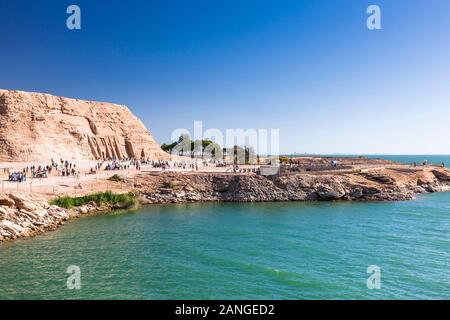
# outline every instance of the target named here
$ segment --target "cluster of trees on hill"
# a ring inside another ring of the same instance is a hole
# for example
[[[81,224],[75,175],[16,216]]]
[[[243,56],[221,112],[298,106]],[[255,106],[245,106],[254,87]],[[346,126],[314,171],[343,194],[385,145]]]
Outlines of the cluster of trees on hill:
[[[199,140],[193,140],[187,135],[181,135],[178,140],[170,144],[165,143],[160,147],[165,151],[172,154],[176,154],[182,156],[189,156],[193,157],[198,156],[208,156],[222,158],[222,147],[209,139]]]
[[[192,158],[200,157],[211,158],[218,160],[233,160],[234,163],[246,164],[259,163],[259,156],[254,151],[252,147],[245,146],[243,147],[235,145],[233,148],[224,148],[210,139],[196,140],[191,140],[190,135],[181,135],[178,140],[169,144],[165,143],[161,145],[161,148],[168,153],[183,156],[188,156]]]

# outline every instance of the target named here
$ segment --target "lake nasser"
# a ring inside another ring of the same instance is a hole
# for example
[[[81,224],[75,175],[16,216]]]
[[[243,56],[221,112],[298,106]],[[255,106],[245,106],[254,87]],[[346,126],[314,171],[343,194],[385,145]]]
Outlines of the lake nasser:
[[[53,232],[43,233],[31,239],[0,243],[0,299],[281,299],[407,299],[450,298],[450,192],[418,196],[417,200],[400,202],[298,202],[243,204],[225,203],[211,203],[149,206],[137,211],[84,217],[74,220]],[[381,272],[381,288],[370,290],[367,286],[367,267],[377,265]],[[68,290],[67,284],[69,266],[80,267],[81,290]]]

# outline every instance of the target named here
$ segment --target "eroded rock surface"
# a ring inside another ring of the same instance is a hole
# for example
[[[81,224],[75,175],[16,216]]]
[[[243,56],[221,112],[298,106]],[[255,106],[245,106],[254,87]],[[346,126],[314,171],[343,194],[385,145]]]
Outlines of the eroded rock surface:
[[[137,189],[145,196],[147,203],[162,203],[204,201],[262,202],[271,201],[322,201],[345,200],[374,201],[393,201],[413,199],[416,194],[431,192],[450,191],[450,170],[442,168],[434,169],[412,170],[378,169],[365,172],[326,174],[294,174],[277,177],[268,177],[253,175],[220,174],[216,173],[191,174],[171,173],[147,175],[135,179]]]
[[[30,236],[34,234],[55,228],[71,217],[75,213],[55,206],[49,205],[47,201],[27,195],[21,194],[0,194],[0,241],[4,240],[13,239]]]
[[[137,158],[168,159],[168,155],[162,151],[149,132],[138,118],[134,116],[126,106],[109,103],[88,101],[54,96],[47,94],[5,90],[0,90],[0,161],[39,161],[53,159],[96,160],[114,158]]]

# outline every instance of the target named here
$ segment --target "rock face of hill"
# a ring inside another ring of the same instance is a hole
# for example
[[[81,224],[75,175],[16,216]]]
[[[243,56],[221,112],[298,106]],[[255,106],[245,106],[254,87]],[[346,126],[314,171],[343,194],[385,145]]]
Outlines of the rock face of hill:
[[[352,201],[396,201],[413,199],[415,195],[424,193],[450,191],[450,170],[442,168],[429,168],[417,169],[403,168],[393,169],[381,168],[362,172],[326,174],[293,174],[270,177],[251,175],[219,174],[192,174],[169,173],[142,176],[135,179],[135,186],[147,199],[149,203],[171,203],[201,201],[256,202],[289,201],[335,201],[339,200]]]
[[[125,106],[110,103],[87,101],[54,96],[47,94],[5,90],[0,90],[0,161],[24,161],[28,162],[55,159],[91,160],[135,158],[168,159],[168,155],[162,151],[149,132],[138,118]]]

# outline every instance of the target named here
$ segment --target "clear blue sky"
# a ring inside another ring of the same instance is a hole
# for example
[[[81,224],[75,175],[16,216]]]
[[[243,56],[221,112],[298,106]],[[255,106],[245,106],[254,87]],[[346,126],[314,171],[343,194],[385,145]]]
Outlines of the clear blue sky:
[[[281,152],[348,153],[432,153],[449,154],[450,147],[450,0],[403,0],[387,1],[335,0],[249,1],[237,0],[215,1],[162,0],[158,1],[68,1],[0,0],[0,88],[44,92],[71,97],[125,104],[140,117],[160,143],[169,140],[172,130],[179,128],[192,129],[194,120],[202,120],[206,128],[280,128]],[[82,31],[69,31],[66,27],[66,7],[71,4],[80,5],[82,13]],[[366,27],[366,8],[371,4],[380,5],[382,12],[382,31],[369,31]]]

